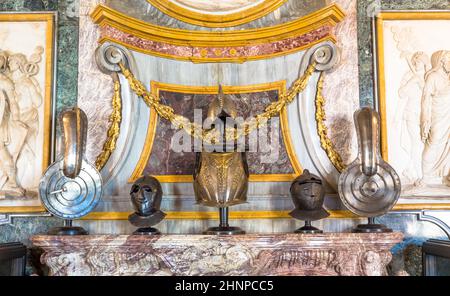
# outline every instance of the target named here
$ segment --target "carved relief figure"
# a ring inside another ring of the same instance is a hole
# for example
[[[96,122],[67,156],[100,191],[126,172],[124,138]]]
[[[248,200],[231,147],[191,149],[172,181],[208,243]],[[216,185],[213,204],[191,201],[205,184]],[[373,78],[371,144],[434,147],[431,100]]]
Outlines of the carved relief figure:
[[[35,156],[36,139],[39,129],[39,112],[38,108],[42,105],[43,100],[39,84],[33,76],[39,72],[39,68],[37,64],[41,59],[41,55],[44,49],[39,46],[31,57],[29,62],[24,54],[13,54],[8,58],[11,79],[13,80],[15,86],[20,113],[20,120],[25,123],[29,129],[27,136],[26,144],[24,148],[24,157],[30,158]]]
[[[19,120],[19,109],[16,100],[13,82],[5,75],[7,68],[7,55],[3,50],[0,53],[0,175],[0,191],[4,194],[0,194],[0,198],[5,195],[23,195],[25,192],[23,188],[18,184],[16,172],[17,173],[16,162],[24,139],[27,131],[26,127]],[[12,137],[11,132],[14,127],[14,137]],[[16,143],[12,143],[14,139]]]
[[[41,60],[41,56],[43,52],[43,47],[37,47],[34,54],[32,54],[28,60],[25,55],[18,53],[9,53],[5,51],[0,52],[0,148],[0,167],[2,176],[0,178],[0,197],[24,197],[26,191],[21,182],[24,178],[33,177],[33,170],[27,169],[27,166],[22,166],[22,171],[18,169],[18,163],[21,162],[25,164],[32,163],[36,156],[36,140],[39,130],[39,107],[44,103],[39,84],[33,76],[39,74],[39,68],[38,64]]]
[[[450,83],[450,51],[442,50],[434,53],[431,58],[432,64],[432,69],[426,75],[421,107],[422,107],[420,120],[421,134],[421,138],[425,145],[423,153],[422,164],[423,176],[418,185],[429,184],[445,184],[450,187]]]
[[[397,53],[385,57],[386,104],[387,108],[388,132],[388,160],[399,173],[402,183],[402,195],[407,196],[446,196],[450,194],[450,50],[440,50],[450,47],[450,42],[444,41],[437,42],[435,36],[430,37],[424,32],[431,32],[412,21],[407,23],[385,25],[390,31],[389,37],[385,41],[385,50],[397,49]]]
[[[400,88],[398,92],[399,98],[397,110],[394,121],[394,126],[401,131],[400,144],[405,153],[409,156],[409,164],[403,172],[400,173],[412,183],[420,179],[421,175],[421,157],[423,145],[420,145],[420,126],[419,122],[421,110],[421,105],[422,91],[425,84],[425,74],[429,69],[429,58],[424,52],[418,51],[411,55],[407,55],[406,60],[408,64],[409,70],[403,77]]]

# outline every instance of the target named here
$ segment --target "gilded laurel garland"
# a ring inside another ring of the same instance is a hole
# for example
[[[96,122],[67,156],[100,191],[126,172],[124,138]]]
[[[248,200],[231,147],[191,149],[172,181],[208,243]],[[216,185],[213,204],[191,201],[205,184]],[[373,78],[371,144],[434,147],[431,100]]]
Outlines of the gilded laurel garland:
[[[315,116],[317,124],[317,131],[320,138],[321,147],[324,149],[328,157],[337,170],[341,172],[346,168],[341,157],[335,149],[333,144],[328,136],[328,129],[325,123],[326,119],[325,108],[325,99],[322,93],[323,89],[324,77],[323,72],[320,76],[317,86],[316,98],[315,100],[316,112]]]
[[[104,144],[102,152],[96,159],[95,165],[98,170],[101,170],[109,159],[113,151],[115,150],[118,137],[120,133],[120,126],[122,118],[122,114],[121,89],[120,81],[117,76],[114,79],[114,93],[112,103],[113,110],[109,118],[109,120],[111,123],[107,133],[107,138]]]
[[[137,80],[130,70],[120,63],[121,72],[129,82],[131,88],[137,96],[141,97],[148,106],[152,108],[161,117],[169,121],[178,128],[184,130],[193,137],[201,140],[209,144],[215,144],[219,143],[221,136],[220,131],[216,129],[204,130],[201,125],[192,122],[187,118],[181,115],[175,114],[174,110],[169,106],[160,103],[159,99],[149,92],[146,89],[141,81]],[[315,70],[316,63],[312,62],[307,69],[302,77],[298,78],[284,95],[280,95],[279,100],[268,105],[263,113],[257,115],[247,120],[239,128],[227,128],[225,131],[225,141],[235,141],[244,136],[248,135],[253,131],[266,124],[271,118],[276,116],[289,104],[294,100],[297,95],[305,89],[311,76]]]

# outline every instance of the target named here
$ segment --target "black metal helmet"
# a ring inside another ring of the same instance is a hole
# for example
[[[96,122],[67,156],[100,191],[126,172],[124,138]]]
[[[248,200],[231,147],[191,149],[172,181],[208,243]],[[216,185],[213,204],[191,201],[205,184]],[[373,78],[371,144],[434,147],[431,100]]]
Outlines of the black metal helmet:
[[[151,176],[143,176],[134,182],[130,191],[131,201],[136,212],[129,216],[129,220],[134,226],[141,227],[150,227],[162,221],[166,214],[160,211],[160,207],[163,193],[160,183],[157,179]]]
[[[291,197],[295,206],[295,209],[289,213],[293,217],[300,220],[304,220],[313,221],[325,218],[329,216],[329,214],[323,207],[325,192],[321,179],[307,170],[304,170],[303,174],[296,178],[292,183],[290,189]]]

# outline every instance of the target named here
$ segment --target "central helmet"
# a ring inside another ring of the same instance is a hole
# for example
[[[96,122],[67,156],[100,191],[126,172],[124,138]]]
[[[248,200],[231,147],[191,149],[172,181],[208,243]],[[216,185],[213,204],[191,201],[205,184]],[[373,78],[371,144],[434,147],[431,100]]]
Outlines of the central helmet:
[[[232,147],[234,151],[229,152],[229,149],[220,150],[225,152],[206,152],[208,151],[197,152],[195,170],[193,175],[194,179],[194,190],[197,203],[207,206],[213,207],[224,208],[238,204],[245,203],[247,198],[249,171],[245,152],[237,152],[235,142]],[[231,122],[234,126],[234,120],[237,116],[236,104],[228,97],[224,96],[222,88],[219,84],[219,94],[211,103],[208,110],[207,120],[214,124],[218,122],[225,126]],[[222,148],[230,148],[224,139]]]

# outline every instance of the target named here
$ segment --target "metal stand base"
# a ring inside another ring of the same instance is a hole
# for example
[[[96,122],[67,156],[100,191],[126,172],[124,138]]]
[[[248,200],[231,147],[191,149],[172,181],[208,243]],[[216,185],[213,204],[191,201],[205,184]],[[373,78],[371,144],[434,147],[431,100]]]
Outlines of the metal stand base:
[[[360,224],[351,232],[356,233],[387,233],[392,232],[392,229],[388,228],[384,225],[380,224]]]
[[[48,233],[49,235],[68,236],[83,235],[87,235],[89,234],[86,230],[81,227],[77,227],[66,226],[62,227],[57,227],[50,229]]]
[[[212,227],[203,232],[203,234],[210,235],[240,235],[245,234],[245,231],[238,227],[233,227],[229,226],[228,221],[228,208],[220,208],[219,211],[220,216],[219,214],[220,223],[218,227]]]
[[[147,227],[149,228],[140,228],[133,232],[133,235],[160,235],[161,233],[158,229],[151,227]]]
[[[245,234],[245,231],[238,227],[233,227],[227,226],[229,227],[223,227],[219,226],[217,227],[212,227],[203,232],[203,234],[210,235],[238,235]]]
[[[368,224],[361,224],[356,227],[352,232],[355,233],[389,233],[394,231],[382,224],[375,224],[374,222],[374,218],[369,218],[369,220]]]
[[[296,230],[295,233],[308,234],[318,234],[323,233],[323,231],[311,225],[311,221],[305,221],[305,225],[302,227]]]

